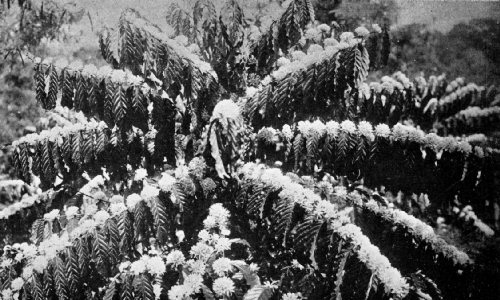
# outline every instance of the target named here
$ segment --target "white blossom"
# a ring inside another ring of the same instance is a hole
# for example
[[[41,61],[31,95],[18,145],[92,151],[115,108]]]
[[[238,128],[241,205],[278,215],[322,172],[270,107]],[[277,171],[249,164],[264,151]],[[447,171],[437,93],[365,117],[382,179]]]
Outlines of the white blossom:
[[[165,192],[171,192],[175,186],[176,180],[175,178],[166,173],[163,173],[161,178],[158,182],[160,189]]]
[[[140,168],[135,171],[134,181],[140,181],[147,177],[148,174],[146,169],[142,168]]]
[[[189,294],[197,293],[201,289],[203,282],[203,277],[199,274],[195,273],[187,275],[184,279],[184,283],[183,284],[186,288]]]
[[[134,273],[135,275],[139,275],[142,273],[146,272],[146,263],[142,258],[130,264],[130,271]]]
[[[340,123],[340,128],[344,131],[352,134],[356,132],[356,126],[352,121],[348,120],[344,120],[344,121]]]
[[[207,260],[214,251],[214,248],[204,243],[200,242],[198,242],[198,243],[192,246],[190,250],[190,254],[194,257],[203,260]]]
[[[205,229],[202,229],[198,234],[198,238],[202,241],[206,242],[206,241],[210,240],[211,236],[209,232]]]
[[[299,293],[287,293],[283,295],[282,300],[298,300],[302,299],[301,294]]]
[[[109,207],[109,209],[111,213],[112,216],[115,216],[120,214],[124,211],[128,209],[127,208],[124,203],[111,203]]]
[[[145,183],[141,192],[140,197],[147,200],[158,197],[159,193],[160,190],[157,188],[151,185]]]
[[[201,274],[201,275],[205,273],[206,267],[205,262],[201,260],[195,260],[191,259],[186,262],[186,264],[192,272],[197,274]]]
[[[227,296],[231,295],[234,291],[234,283],[230,278],[226,277],[222,277],[214,280],[213,285],[213,289],[217,296]]]
[[[343,32],[340,36],[340,41],[343,42],[348,42],[354,39],[354,34],[351,32]]]
[[[82,69],[81,74],[86,77],[91,76],[95,76],[98,72],[97,68],[92,64],[88,64]]]
[[[286,66],[286,65],[290,64],[290,60],[285,57],[280,57],[277,61],[277,63],[276,61],[278,67]]]
[[[37,273],[42,274],[47,266],[48,266],[48,261],[46,257],[44,256],[36,256],[32,263],[33,268]]]
[[[174,38],[174,39],[179,45],[183,46],[187,46],[189,42],[187,37],[183,35],[180,35]]]
[[[229,216],[229,211],[225,208],[223,207],[221,203],[214,203],[209,209],[209,216],[210,216],[214,217],[216,221],[219,226],[224,225],[227,223]]]
[[[24,280],[20,277],[17,278],[11,281],[11,288],[13,292],[18,291],[22,288],[24,284]]]
[[[23,270],[22,275],[21,275],[24,280],[30,280],[33,275],[33,267],[31,266],[25,266]]]
[[[284,124],[282,129],[282,133],[287,140],[291,140],[293,137],[293,133],[290,126],[288,124]]]
[[[311,44],[307,50],[307,54],[310,55],[321,52],[324,50],[322,46],[318,44]]]
[[[357,27],[355,30],[356,35],[360,37],[364,37],[363,38],[368,36],[369,35],[369,31],[363,26],[359,26],[361,27]]]
[[[374,138],[373,132],[373,128],[371,124],[370,123],[365,121],[361,121],[358,125],[358,131],[359,131],[361,135],[369,139],[369,140],[373,140]]]
[[[52,221],[56,219],[59,215],[60,210],[58,209],[53,209],[51,212],[44,214],[44,219],[48,221]]]
[[[167,255],[166,260],[167,264],[172,264],[174,268],[185,263],[185,258],[183,253],[179,250],[173,250]]]
[[[229,272],[231,271],[233,267],[230,259],[229,259],[225,257],[220,257],[222,258],[219,258],[213,262],[212,267],[214,271],[214,273],[218,275],[219,276],[224,276]]]
[[[168,298],[171,300],[184,300],[186,296],[189,296],[187,288],[183,285],[175,285],[171,287],[171,288],[168,292]]]
[[[231,242],[228,238],[224,237],[220,237],[215,244],[214,247],[217,253],[218,252],[223,252],[231,249]]]
[[[182,230],[177,230],[176,232],[176,236],[178,240],[179,244],[180,243],[184,240],[185,236],[184,231]]]
[[[160,284],[154,284],[153,287],[153,291],[155,296],[155,300],[161,299],[160,298],[162,290],[162,288]]]
[[[205,230],[206,229],[211,229],[216,227],[217,225],[217,221],[214,217],[209,215],[203,222]]]
[[[382,31],[381,27],[377,24],[372,24],[372,29],[377,33],[381,33]]]
[[[236,120],[240,118],[241,115],[240,110],[237,104],[231,100],[223,100],[219,102],[218,102],[215,107],[212,113],[213,118],[223,118],[232,119]]]
[[[384,137],[389,137],[391,133],[391,131],[388,125],[381,123],[382,124],[378,124],[375,128],[375,132],[377,136]]]
[[[141,196],[135,193],[134,193],[130,195],[126,198],[126,204],[129,210],[133,210],[137,204],[143,200]]]
[[[331,27],[326,24],[322,24],[318,25],[317,29],[325,33],[330,32],[331,28]]]
[[[67,59],[65,58],[60,58],[55,62],[55,66],[60,69],[62,69],[68,66],[69,63]]]
[[[107,219],[109,219],[110,216],[109,213],[103,210],[101,210],[96,213],[95,214],[93,217],[96,222],[96,223],[101,224],[101,225],[105,223]]]
[[[5,300],[11,300],[13,296],[13,293],[11,289],[6,289],[2,290],[2,299]]]
[[[94,215],[98,210],[98,208],[96,204],[87,204],[85,207],[85,215],[90,216]]]
[[[292,61],[298,61],[303,60],[306,55],[307,54],[302,51],[292,51],[290,55],[292,59]]]
[[[147,263],[147,268],[149,273],[153,275],[162,275],[166,272],[166,267],[164,262],[162,258],[158,256],[155,256],[148,259],[146,265]]]
[[[68,219],[68,220],[73,218],[78,214],[79,210],[80,209],[76,206],[69,206],[65,211],[66,218]]]
[[[316,28],[310,28],[306,30],[304,36],[306,39],[315,41],[316,42],[320,42],[321,40],[321,32]]]

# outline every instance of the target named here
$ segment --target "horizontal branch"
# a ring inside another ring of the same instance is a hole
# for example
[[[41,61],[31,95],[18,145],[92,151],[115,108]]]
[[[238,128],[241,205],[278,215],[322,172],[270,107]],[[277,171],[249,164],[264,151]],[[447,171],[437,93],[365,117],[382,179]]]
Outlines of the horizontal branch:
[[[323,171],[338,175],[346,175],[353,180],[364,178],[365,184],[371,187],[384,186],[390,190],[429,194],[430,198],[436,201],[443,201],[458,193],[460,197],[471,199],[470,194],[459,193],[459,191],[478,191],[477,186],[488,183],[490,179],[487,174],[491,171],[493,157],[490,150],[472,146],[468,143],[449,137],[440,137],[433,133],[427,134],[413,127],[397,124],[391,129],[385,124],[378,125],[374,128],[368,122],[362,121],[357,125],[349,120],[339,123],[332,121],[327,123],[306,121],[292,127],[285,125],[281,131],[270,127],[261,129],[257,135],[257,149],[253,149],[258,158],[265,159],[271,162],[282,161],[285,169],[311,173],[315,170]],[[477,194],[474,199],[480,200]]]
[[[99,123],[93,121],[88,123],[71,125],[63,128],[58,127],[43,131],[39,134],[30,134],[13,143],[13,164],[17,171],[19,178],[29,183],[32,179],[32,175],[40,177],[43,188],[49,188],[54,184],[56,177],[68,178],[85,170],[99,169],[103,166],[120,168],[120,163],[127,162],[137,165],[141,160],[141,156],[147,152],[151,137],[145,139],[143,133],[139,130],[132,130],[123,136],[119,131],[109,129],[103,122]]]
[[[82,112],[88,117],[93,117],[99,120],[104,120],[109,127],[118,125],[125,130],[135,126],[147,131],[148,107],[150,103],[151,89],[142,78],[121,70],[113,70],[106,65],[98,70],[93,64],[83,66],[78,60],[70,64],[65,60],[60,60],[54,63],[49,58],[40,63],[35,63],[35,74],[36,96],[44,109],[55,109],[59,91],[61,95],[61,105]]]
[[[500,107],[497,106],[484,108],[473,106],[460,111],[456,114],[444,120],[443,125],[445,126],[441,130],[447,133],[451,133],[456,135],[468,133],[476,133],[480,132],[485,133],[492,132],[500,130]]]

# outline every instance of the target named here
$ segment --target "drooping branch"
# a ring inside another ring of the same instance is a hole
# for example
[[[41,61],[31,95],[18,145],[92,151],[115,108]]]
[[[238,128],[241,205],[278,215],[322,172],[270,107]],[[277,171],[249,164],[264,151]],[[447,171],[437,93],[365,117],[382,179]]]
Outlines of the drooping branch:
[[[352,195],[353,203],[357,208],[355,212],[355,223],[362,228],[363,232],[379,247],[384,254],[388,256],[396,267],[404,273],[414,273],[420,270],[436,282],[441,291],[446,298],[461,299],[467,299],[471,280],[475,275],[474,265],[468,255],[449,244],[435,234],[433,228],[414,217],[398,209],[391,209],[380,205],[373,200],[366,201],[358,195]]]
[[[248,215],[240,220],[242,225],[250,219],[260,225],[251,231],[261,242],[273,247],[289,247],[294,250],[294,256],[301,264],[308,265],[331,276],[338,273],[340,277],[334,282],[322,283],[329,286],[332,295],[349,295],[355,298],[364,298],[366,294],[375,294],[379,297],[390,296],[403,299],[409,292],[408,283],[380,252],[370,242],[357,226],[350,224],[343,211],[338,211],[336,205],[321,199],[319,195],[295,182],[289,177],[282,175],[279,169],[268,169],[263,165],[248,163],[239,170],[241,180],[236,195],[236,203],[239,213],[244,212]],[[316,291],[307,291],[313,297],[321,294],[321,287]],[[340,285],[350,286],[349,291]],[[367,280],[373,275],[377,280]],[[278,261],[286,258],[275,257]],[[346,263],[351,267],[346,267]]]

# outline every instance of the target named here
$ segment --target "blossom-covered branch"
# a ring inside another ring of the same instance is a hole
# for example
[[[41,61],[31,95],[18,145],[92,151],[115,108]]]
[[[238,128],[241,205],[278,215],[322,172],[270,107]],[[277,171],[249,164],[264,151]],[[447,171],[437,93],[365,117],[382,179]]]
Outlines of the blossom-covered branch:
[[[125,141],[116,129],[111,130],[103,123],[92,122],[74,124],[62,128],[58,127],[43,131],[39,134],[30,134],[13,143],[13,164],[17,171],[19,178],[29,183],[33,175],[39,176],[43,187],[47,188],[53,185],[57,177],[65,178],[72,173],[77,173],[94,168],[100,168],[102,164],[111,166],[119,164],[121,160],[114,158],[110,159],[109,155],[115,151],[122,152],[122,145],[136,146],[142,149],[142,153],[136,149],[130,152],[124,152],[122,158],[135,162],[149,149],[148,145],[151,141],[144,137],[141,131],[136,128],[129,132],[129,136]]]
[[[473,276],[473,264],[468,255],[449,244],[435,234],[433,228],[413,216],[408,214],[401,210],[387,208],[379,205],[376,201],[363,199],[358,195],[352,195],[350,198],[357,207],[354,220],[381,250],[388,255],[395,258],[394,263],[398,269],[404,269],[408,272],[416,272],[420,270],[436,282],[445,296],[456,299],[464,298],[467,293],[468,284],[471,276]]]
[[[79,60],[69,64],[67,60],[61,59],[54,62],[49,57],[42,62],[37,58],[35,62],[35,80],[37,99],[45,109],[55,109],[57,97],[61,91],[61,105],[82,112],[88,117],[94,117],[99,120],[105,121],[108,126],[112,127],[116,124],[126,130],[133,125],[144,130],[148,129],[147,124],[151,90],[142,78],[121,70],[113,70],[108,65],[98,69],[92,64],[84,66]]]
[[[483,108],[473,106],[460,111],[454,115],[444,120],[444,127],[442,130],[448,133],[459,134],[484,132],[486,133],[500,130],[500,107],[498,106]]]
[[[132,9],[127,9],[122,13],[117,30],[106,29],[100,36],[100,43],[103,56],[111,63],[117,63],[122,67],[126,67],[132,70],[134,74],[141,74],[146,77],[154,76],[161,79],[166,89],[177,95],[180,91],[180,85],[182,85],[184,97],[192,101],[202,96],[209,97],[216,97],[219,90],[216,76],[208,63],[202,61],[187,48],[161,31],[158,27],[150,23],[136,11]],[[118,39],[123,42],[118,43]]]
[[[461,190],[474,190],[478,181],[488,180],[488,177],[478,176],[480,171],[492,167],[484,162],[491,161],[490,150],[472,146],[468,143],[451,137],[440,137],[433,133],[427,134],[420,130],[408,125],[396,124],[392,129],[383,123],[374,127],[364,120],[358,124],[347,120],[340,123],[333,121],[325,123],[318,121],[302,121],[292,127],[284,125],[282,131],[269,127],[261,129],[257,135],[257,148],[255,153],[257,157],[271,162],[278,161],[282,162],[287,170],[295,169],[310,172],[319,172],[324,171],[338,175],[346,175],[353,179],[363,178],[368,186],[377,187],[382,185],[391,190],[421,193],[427,193],[436,201],[441,201],[443,197],[451,197]],[[443,191],[447,191],[447,196],[443,196]],[[450,189],[451,184],[454,188]]]
[[[286,52],[300,40],[302,36],[302,31],[307,24],[314,22],[314,9],[310,0],[290,0],[287,7],[279,17],[270,24],[269,28],[263,30],[264,32],[254,39],[256,40],[251,47],[250,51],[257,61],[257,70],[268,70],[279,57],[279,51]]]
[[[286,240],[291,239],[297,250],[305,251],[310,254],[311,259],[315,260],[315,252],[322,251],[318,243],[321,239],[321,227],[326,226],[328,232],[334,236],[351,245],[360,263],[376,276],[387,294],[403,299],[409,292],[409,286],[397,269],[393,268],[388,260],[379,252],[378,248],[372,245],[367,237],[363,235],[357,226],[350,224],[345,212],[338,211],[336,205],[322,199],[319,195],[295,182],[289,177],[282,175],[280,169],[268,169],[262,165],[248,163],[240,169],[239,173],[243,181],[242,186],[244,190],[240,193],[241,197],[237,201],[244,201],[239,205],[245,205],[247,211],[250,216],[267,219],[274,226],[263,232],[267,232]],[[301,217],[295,216],[295,205],[306,211],[302,220],[292,222],[292,219]],[[266,212],[266,207],[272,206],[265,201],[273,201],[273,212]],[[277,198],[269,196],[277,193]],[[350,272],[347,268],[343,272]]]
[[[350,101],[355,99],[346,95],[357,88],[367,75],[369,64],[367,49],[363,45],[363,37],[355,37],[353,33],[345,33],[341,38],[341,42],[335,45],[327,46],[324,50],[311,52],[297,60],[288,64],[284,64],[277,70],[263,80],[257,90],[252,89],[247,94],[248,98],[245,108],[245,114],[253,125],[258,128],[264,125],[280,125],[292,121],[297,114],[307,116],[315,115],[324,116],[347,115],[349,108],[354,105]]]

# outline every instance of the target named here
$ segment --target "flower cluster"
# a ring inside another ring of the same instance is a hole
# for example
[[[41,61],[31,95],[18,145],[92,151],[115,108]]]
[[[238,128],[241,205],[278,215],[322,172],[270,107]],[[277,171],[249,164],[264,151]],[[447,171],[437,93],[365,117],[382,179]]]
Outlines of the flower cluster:
[[[449,94],[461,87],[465,84],[465,80],[463,77],[459,77],[455,79],[448,84],[445,91]]]
[[[238,120],[241,116],[240,108],[238,106],[234,101],[230,100],[223,100],[219,102],[218,102],[214,109],[212,113],[212,118],[215,119],[229,119]]]
[[[228,226],[229,212],[219,202],[211,206],[209,210],[209,214],[203,223],[205,228],[198,233],[198,242],[190,248],[190,258],[188,261],[180,250],[174,250],[169,253],[166,258],[167,266],[177,270],[181,267],[183,276],[183,283],[173,286],[168,292],[169,299],[177,299],[181,300],[200,291],[203,284],[204,276],[208,271],[213,279],[212,289],[218,297],[229,296],[235,292],[235,284],[233,280],[230,276],[234,274],[236,270],[235,263],[246,264],[241,261],[234,261],[224,256],[224,252],[231,249],[231,241],[227,237],[230,233]]]
[[[485,87],[480,87],[473,83],[470,83],[466,85],[458,88],[439,100],[439,104],[440,106],[444,106],[452,103],[459,100],[472,93],[477,93],[483,90],[484,88]],[[451,85],[458,87],[458,84],[454,85]],[[449,85],[450,89],[452,88]]]
[[[306,121],[300,121],[296,130],[306,137],[313,133],[321,136],[326,134],[331,137],[336,138],[341,130],[342,131],[350,134],[363,136],[372,141],[377,137],[389,139],[400,142],[412,142],[420,144],[421,147],[430,149],[437,153],[443,151],[447,151],[451,153],[458,152],[468,155],[474,152],[471,145],[466,141],[451,137],[441,137],[433,133],[426,134],[420,129],[409,125],[405,125],[398,123],[391,128],[383,123],[374,127],[368,122],[362,121],[357,125],[353,122],[349,120],[345,120],[340,124],[334,121],[330,121],[325,124],[319,121],[312,122]],[[287,127],[286,135],[291,136],[291,131]],[[279,130],[273,129],[276,133],[276,137],[280,135]],[[500,107],[494,107],[490,109],[500,111]],[[280,134],[284,136],[285,132]],[[268,131],[270,127],[266,127]]]
[[[336,206],[328,201],[322,200],[320,196],[310,189],[305,188],[300,184],[294,181],[289,177],[282,174],[281,170],[274,168],[266,168],[262,165],[251,163],[247,163],[239,170],[240,174],[249,179],[255,180],[259,180],[271,186],[276,190],[281,189],[279,197],[287,199],[302,206],[308,210],[313,212],[319,216],[325,217],[329,219],[334,219],[338,218],[338,211]]]
[[[473,222],[473,226],[475,227],[485,235],[485,236],[490,237],[494,236],[495,232],[486,224],[480,219],[477,216],[472,209],[472,208],[469,204],[462,209],[459,214],[459,218],[461,218],[465,220],[466,221],[471,221]]]
[[[42,195],[35,195],[31,196],[27,194],[25,194],[21,199],[21,200],[10,205],[0,210],[0,219],[7,219],[16,214],[22,210],[26,208],[32,207],[34,204],[40,202],[41,196]]]
[[[147,272],[152,275],[159,276],[163,275],[166,271],[166,266],[164,261],[161,256],[156,256],[142,255],[139,260],[133,262],[129,264],[129,263],[122,264],[120,267],[122,273],[123,272],[128,270],[135,275],[139,275]]]
[[[360,228],[352,224],[348,224],[339,228],[337,232],[341,238],[352,243],[359,248],[357,254],[359,258],[372,272],[376,274],[385,287],[387,292],[388,291],[401,298],[403,298],[409,293],[409,285],[397,269],[393,268],[387,258],[381,254],[379,249],[375,246],[371,244],[369,239],[361,232]]]
[[[423,242],[431,246],[432,249],[436,249],[435,251],[441,252],[445,257],[449,257],[460,265],[468,264],[470,261],[469,257],[464,252],[460,251],[455,247],[451,245],[442,242],[442,239],[435,234],[433,228],[413,216],[409,215],[405,212],[398,209],[391,209],[381,208],[375,201],[371,200],[362,206],[381,218],[388,220],[392,224],[404,227],[406,232],[410,233],[414,236],[415,240]]]
[[[500,107],[497,106],[485,108],[482,108],[475,106],[471,107],[468,107],[468,108],[461,111],[455,115],[455,118],[460,118],[465,119],[483,117],[497,116],[500,115]]]

